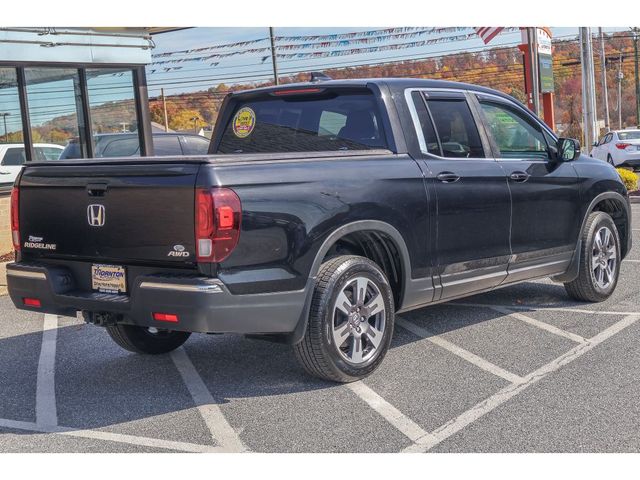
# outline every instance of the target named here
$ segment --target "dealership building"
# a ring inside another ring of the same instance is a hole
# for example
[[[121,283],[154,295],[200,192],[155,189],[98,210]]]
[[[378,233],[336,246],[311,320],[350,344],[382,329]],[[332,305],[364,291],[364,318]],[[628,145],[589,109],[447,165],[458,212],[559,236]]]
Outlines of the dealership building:
[[[78,157],[91,158],[96,156],[94,135],[105,133],[135,133],[127,136],[129,143],[134,142],[133,149],[141,155],[153,155],[153,148],[148,103],[145,66],[151,62],[154,34],[172,30],[160,28],[0,28],[0,156],[0,255],[12,250],[9,226],[9,194],[16,172],[23,163],[36,160],[56,159],[63,148],[72,145]]]

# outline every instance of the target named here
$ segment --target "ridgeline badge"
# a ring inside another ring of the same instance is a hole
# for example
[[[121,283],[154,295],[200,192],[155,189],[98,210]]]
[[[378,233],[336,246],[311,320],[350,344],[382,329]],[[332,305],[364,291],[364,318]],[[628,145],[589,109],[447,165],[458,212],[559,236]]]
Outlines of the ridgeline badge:
[[[236,113],[233,119],[232,126],[234,134],[239,138],[245,138],[251,134],[255,126],[256,121],[256,117],[255,113],[251,108],[247,107],[243,107]]]

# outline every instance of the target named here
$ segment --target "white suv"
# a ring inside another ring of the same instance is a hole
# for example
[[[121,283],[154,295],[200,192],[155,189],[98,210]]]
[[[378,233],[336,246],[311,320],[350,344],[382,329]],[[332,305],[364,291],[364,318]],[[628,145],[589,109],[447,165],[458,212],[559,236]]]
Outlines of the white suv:
[[[0,184],[13,184],[17,176],[26,160],[24,145],[19,143],[10,143],[6,144],[0,144]],[[58,160],[64,148],[60,145],[41,143],[35,143],[34,150],[37,161]]]
[[[629,129],[623,130],[612,131],[608,133],[597,143],[593,147],[590,154],[593,157],[606,161],[615,166],[627,166],[635,169],[640,168],[640,129]]]

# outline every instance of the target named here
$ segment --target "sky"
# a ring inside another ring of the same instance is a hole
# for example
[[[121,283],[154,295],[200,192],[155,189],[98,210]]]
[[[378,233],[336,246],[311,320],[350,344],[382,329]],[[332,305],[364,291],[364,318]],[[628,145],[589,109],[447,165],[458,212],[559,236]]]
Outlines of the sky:
[[[166,95],[171,95],[205,90],[220,83],[231,84],[270,81],[273,77],[271,58],[262,59],[271,52],[265,51],[202,62],[192,61],[178,64],[150,65],[146,68],[150,98],[160,95],[160,88],[164,88]],[[478,36],[473,35],[468,39],[404,49],[313,59],[278,59],[279,75],[322,70],[329,68],[396,61],[455,53],[465,50],[476,51],[483,49],[520,44],[520,31],[503,31],[486,47]],[[237,47],[228,47],[192,54],[179,54],[169,57],[155,57],[155,61],[198,56],[256,48],[269,47],[269,27],[257,28],[216,28],[190,28],[154,36],[156,48],[152,51],[153,55],[196,48],[262,39],[259,43]],[[75,102],[71,80],[62,80],[30,87],[32,123],[37,126],[59,115],[74,113]],[[109,74],[93,80],[95,89],[90,92],[92,107],[108,101],[117,101],[132,98],[131,79],[117,76],[122,74]],[[321,35],[378,30],[385,27],[319,27],[277,28],[273,29],[276,36]],[[410,38],[389,38],[377,43],[312,49],[308,51],[338,50],[395,44],[473,33],[472,27],[452,33],[430,33]],[[12,132],[21,129],[17,91],[13,88],[4,88],[0,100],[0,112],[11,112],[7,119],[7,131]],[[578,28],[551,28],[555,39],[576,38]],[[0,81],[3,73],[16,75],[13,69],[0,69]],[[278,53],[295,53],[303,50],[282,50]],[[625,28],[605,28],[606,33]],[[301,43],[289,40],[278,44]],[[165,72],[166,67],[181,68]],[[0,125],[0,134],[4,134],[4,125]]]
[[[163,86],[167,95],[202,90],[221,83],[238,83],[270,80],[273,76],[271,59],[261,61],[267,53],[261,52],[209,61],[220,62],[216,65],[200,62],[184,62],[180,64],[150,65],[147,69],[150,96],[157,96]],[[405,49],[314,59],[278,59],[278,68],[281,75],[327,68],[424,57],[458,52],[462,50],[477,50],[502,46],[514,46],[520,43],[520,31],[501,32],[487,47],[477,36],[466,40]],[[154,36],[156,45],[155,54],[264,38],[269,36],[268,27],[260,28],[192,28]],[[275,27],[274,36],[317,35],[373,30],[386,27],[373,27],[279,28]],[[438,37],[445,37],[474,31],[470,28],[462,32],[424,35],[413,39],[393,39],[369,45],[354,45],[345,49],[403,43]],[[578,27],[551,28],[555,39],[577,38]],[[237,49],[244,49],[269,46],[269,41],[265,41]],[[190,56],[183,54],[154,60],[158,61],[170,58],[182,58]],[[181,67],[180,69],[163,72],[166,67]],[[621,28],[606,28],[605,32],[625,29]],[[197,56],[215,52],[211,51],[190,55]],[[232,50],[227,48],[214,51],[224,52]],[[329,50],[340,50],[332,46]]]

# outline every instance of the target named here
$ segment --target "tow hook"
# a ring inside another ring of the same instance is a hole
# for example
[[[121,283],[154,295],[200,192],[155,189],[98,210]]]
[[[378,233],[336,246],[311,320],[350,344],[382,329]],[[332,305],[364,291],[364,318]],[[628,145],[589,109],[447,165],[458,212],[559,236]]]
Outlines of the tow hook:
[[[118,323],[122,320],[122,314],[117,314],[105,312],[97,312],[83,311],[82,313],[85,323],[103,327],[116,325]]]

